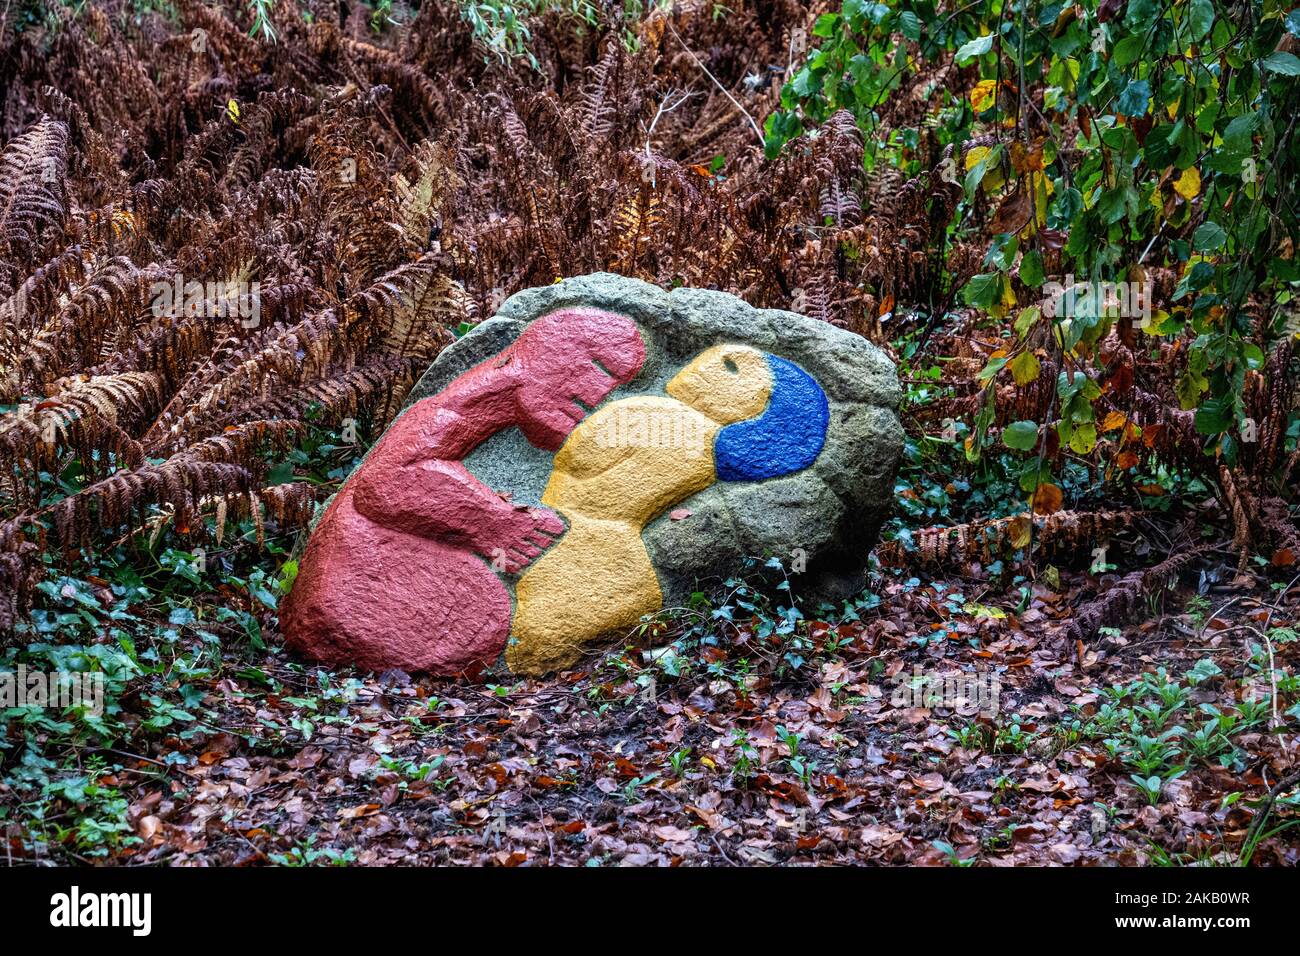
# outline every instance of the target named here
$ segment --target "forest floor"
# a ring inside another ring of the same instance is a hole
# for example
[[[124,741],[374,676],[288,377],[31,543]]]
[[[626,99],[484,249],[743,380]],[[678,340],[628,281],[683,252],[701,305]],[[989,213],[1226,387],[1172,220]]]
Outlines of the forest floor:
[[[1086,647],[1063,634],[1078,576],[1063,571],[1058,589],[1041,584],[1000,592],[972,582],[889,580],[853,623],[809,625],[816,649],[793,675],[773,666],[745,623],[738,647],[685,641],[654,653],[632,646],[553,680],[478,684],[412,680],[400,672],[363,678],[306,671],[274,649],[233,662],[191,692],[195,720],[179,736],[157,735],[150,753],[111,753],[116,770],[95,782],[125,798],[131,832],[108,856],[121,865],[363,864],[612,865],[876,863],[1022,865],[1234,864],[1253,855],[1253,862],[1295,865],[1300,857],[1294,838],[1251,839],[1247,809],[1290,772],[1296,756],[1270,724],[1294,727],[1299,715],[1253,706],[1250,676],[1268,667],[1251,648],[1258,633],[1283,635],[1269,651],[1284,671],[1296,664],[1300,590],[1270,587],[1168,591],[1150,619],[1113,630]],[[915,675],[995,672],[1000,685],[938,701],[902,691]]]

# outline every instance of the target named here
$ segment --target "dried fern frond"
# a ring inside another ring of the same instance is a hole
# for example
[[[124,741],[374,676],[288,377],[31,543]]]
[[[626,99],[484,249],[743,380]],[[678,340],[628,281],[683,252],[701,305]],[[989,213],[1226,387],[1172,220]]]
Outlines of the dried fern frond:
[[[402,172],[394,173],[393,186],[401,227],[407,244],[413,249],[422,250],[428,248],[434,229],[443,208],[456,189],[462,185],[455,173],[452,159],[444,148],[430,140],[417,145],[413,153],[413,162],[417,172],[412,183]]]
[[[909,533],[910,542],[898,539],[878,545],[875,552],[881,562],[889,566],[931,570],[957,569],[972,561],[987,563],[1004,557],[1013,551],[1026,548],[1031,544],[1049,554],[1067,553],[1082,550],[1086,553],[1098,543],[1130,527],[1141,517],[1141,513],[1125,511],[1059,511],[1047,516],[1024,514],[995,519],[976,520],[948,527],[925,527]]]
[[[7,296],[16,288],[17,267],[30,262],[30,257],[41,245],[44,233],[61,222],[65,212],[63,183],[66,175],[68,131],[66,125],[46,116],[6,146],[0,154],[0,292]]]
[[[1216,545],[1212,543],[1201,543],[1177,552],[1150,568],[1131,572],[1097,598],[1077,608],[1066,627],[1066,634],[1072,641],[1085,641],[1095,636],[1102,627],[1117,626],[1131,622],[1140,613],[1143,599],[1165,586]]]

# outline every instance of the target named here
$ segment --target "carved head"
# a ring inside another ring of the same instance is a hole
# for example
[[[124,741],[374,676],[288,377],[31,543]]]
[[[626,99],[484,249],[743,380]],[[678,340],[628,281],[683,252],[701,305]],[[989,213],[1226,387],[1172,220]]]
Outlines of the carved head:
[[[733,344],[721,344],[704,351],[679,372],[666,386],[667,393],[721,424],[725,425],[756,417],[762,413],[767,404],[771,389],[771,378],[764,353],[749,346]]]
[[[753,481],[791,474],[811,465],[822,452],[829,424],[829,405],[823,389],[809,374],[788,360],[743,345],[723,344],[705,350],[666,385],[668,393],[721,424],[713,445],[717,478],[726,481]]]
[[[635,322],[624,316],[594,308],[568,308],[555,311],[532,322],[507,351],[518,382],[514,393],[519,426],[532,445],[549,450],[558,449],[578,422],[617,387],[630,381],[641,370],[647,353]]]

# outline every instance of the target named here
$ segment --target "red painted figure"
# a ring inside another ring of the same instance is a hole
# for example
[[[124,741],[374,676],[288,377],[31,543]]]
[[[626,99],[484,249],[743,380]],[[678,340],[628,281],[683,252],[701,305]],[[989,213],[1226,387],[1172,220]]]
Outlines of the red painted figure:
[[[508,591],[489,563],[516,574],[542,553],[566,528],[549,509],[518,507],[478,481],[460,460],[492,434],[516,424],[533,446],[556,451],[589,409],[638,373],[645,359],[645,346],[634,323],[626,317],[591,308],[569,308],[534,320],[511,346],[457,378],[441,392],[416,403],[393,423],[323,515],[308,544],[293,591],[282,607],[281,624],[289,646],[306,656],[332,664],[351,663],[372,671],[393,668],[442,674],[471,673],[497,658],[508,638],[512,606]]]

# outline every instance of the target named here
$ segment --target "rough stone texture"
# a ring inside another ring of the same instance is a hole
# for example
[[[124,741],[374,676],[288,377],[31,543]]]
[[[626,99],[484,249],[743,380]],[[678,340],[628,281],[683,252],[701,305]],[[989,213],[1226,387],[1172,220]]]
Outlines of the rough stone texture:
[[[514,606],[507,662],[513,669],[535,673],[571,663],[599,626],[623,627],[644,604],[681,604],[701,583],[735,574],[745,556],[806,554],[806,569],[794,579],[795,593],[804,600],[840,600],[862,589],[868,553],[892,504],[893,483],[903,438],[896,411],[901,394],[894,367],[881,351],[858,336],[789,312],[755,309],[731,295],[696,289],[666,290],[611,274],[595,274],[516,294],[499,312],[443,352],[412,392],[404,411],[330,507],[384,463],[378,454],[390,434],[478,370],[490,366],[538,320],[564,308],[593,309],[634,320],[644,348],[644,360],[601,400],[582,402],[591,412],[556,457],[554,438],[525,437],[529,422],[502,417],[476,432],[455,460],[472,480],[507,496],[511,507],[549,528],[547,504],[557,511],[567,530],[526,566],[489,568],[482,550],[461,549],[501,586]],[[430,592],[416,571],[429,543],[377,541],[375,529],[329,531],[325,518],[312,537],[286,617],[290,645],[317,659],[448,673],[474,668],[501,642],[500,601],[491,615],[446,605],[450,594]],[[760,480],[722,481],[686,467],[663,451],[614,454],[591,434],[619,410],[653,408],[704,429],[726,475],[777,474]],[[384,624],[411,632],[338,641],[336,622],[308,607],[341,600],[352,616],[388,617]],[[318,573],[316,555],[331,547],[356,559],[357,547],[384,549],[383,561],[369,559],[367,575]],[[753,418],[752,407],[772,408],[793,388],[798,393],[784,428]],[[579,612],[560,620],[550,608],[576,605],[609,613]],[[566,593],[563,601],[538,599],[539,581]],[[723,394],[743,379],[759,391]],[[619,564],[620,573],[593,574],[602,562]],[[691,368],[715,377],[691,387]],[[622,505],[618,488],[638,489]],[[645,486],[650,473],[662,479],[653,491]],[[395,601],[404,610],[398,615],[382,610]],[[450,619],[471,623],[447,630]],[[431,493],[428,508],[443,507]],[[484,578],[482,591],[497,593]],[[456,642],[474,649],[460,654]]]
[[[492,662],[505,648],[513,605],[503,577],[520,572],[566,531],[556,514],[509,500],[478,480],[464,465],[465,455],[505,427],[515,428],[536,448],[558,451],[582,416],[580,405],[598,405],[616,384],[633,378],[644,362],[644,345],[636,326],[625,317],[590,309],[563,309],[534,322],[503,349],[400,415],[327,507],[301,559],[299,575],[280,615],[289,646],[308,656],[333,663],[354,663],[373,669],[399,668],[446,673],[472,672]]]

